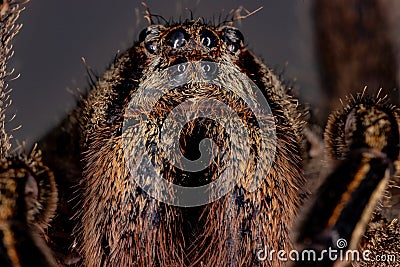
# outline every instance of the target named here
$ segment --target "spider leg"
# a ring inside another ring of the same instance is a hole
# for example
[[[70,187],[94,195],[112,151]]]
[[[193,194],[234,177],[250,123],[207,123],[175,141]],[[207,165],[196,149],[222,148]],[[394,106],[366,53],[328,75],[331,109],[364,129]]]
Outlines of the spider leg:
[[[15,157],[1,160],[0,165],[0,265],[16,267],[21,266],[57,266],[56,262],[44,239],[45,237],[44,229],[47,227],[55,212],[57,199],[57,190],[52,172],[39,161],[29,160],[23,157]]]
[[[303,250],[313,250],[322,261],[306,261],[300,262],[295,266],[332,266],[338,258],[332,257],[326,253],[331,249],[344,252],[357,249],[373,214],[388,185],[390,180],[396,172],[396,166],[399,156],[399,117],[397,108],[379,100],[360,96],[351,100],[348,106],[342,111],[331,116],[325,133],[326,145],[331,158],[339,161],[335,169],[326,179],[319,189],[309,211],[308,215],[301,225],[297,241]],[[395,240],[399,245],[400,240]]]

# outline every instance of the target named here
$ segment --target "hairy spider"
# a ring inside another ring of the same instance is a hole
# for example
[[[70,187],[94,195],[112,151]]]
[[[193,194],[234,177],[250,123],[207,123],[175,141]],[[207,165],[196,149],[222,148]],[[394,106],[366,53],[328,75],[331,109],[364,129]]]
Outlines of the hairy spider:
[[[313,132],[304,107],[299,104],[291,89],[245,45],[244,35],[233,24],[235,20],[246,17],[237,12],[231,18],[217,24],[193,18],[177,22],[168,22],[146,10],[149,23],[131,48],[117,56],[103,76],[92,82],[90,90],[81,96],[76,108],[54,129],[41,139],[29,155],[11,155],[8,132],[2,127],[0,193],[0,266],[286,266],[288,257],[297,266],[321,266],[346,265],[344,261],[326,254],[326,250],[334,249],[339,253],[368,250],[372,255],[381,256],[386,253],[399,258],[400,228],[397,222],[395,176],[398,171],[400,111],[378,93],[373,97],[361,93],[349,98],[345,106],[330,116],[324,135],[327,161],[324,171],[315,172],[321,163],[319,135]],[[9,42],[18,30],[15,23],[20,11],[20,4],[10,0],[1,7],[2,82],[9,75],[5,68],[10,55]],[[313,180],[322,183],[308,204],[304,204],[309,191],[314,191]],[[369,266],[381,264],[365,259],[350,259],[353,263]],[[384,194],[393,205],[392,213],[379,202]],[[314,252],[318,259],[291,258],[297,254]],[[399,264],[394,258],[383,263]]]

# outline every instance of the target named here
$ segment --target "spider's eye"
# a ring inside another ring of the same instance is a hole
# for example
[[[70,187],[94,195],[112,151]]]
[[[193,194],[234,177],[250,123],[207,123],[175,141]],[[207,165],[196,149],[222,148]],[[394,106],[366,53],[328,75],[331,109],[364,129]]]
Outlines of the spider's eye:
[[[139,35],[139,42],[143,43],[143,44],[147,51],[153,54],[157,53],[159,49],[159,39],[160,33],[162,29],[162,26],[158,25],[153,25],[148,27],[141,31]]]
[[[177,49],[185,46],[189,38],[189,36],[185,30],[179,28],[172,31],[168,34],[167,39],[173,49]]]
[[[202,29],[200,32],[200,40],[203,45],[209,48],[212,48],[216,46],[217,44],[218,37],[212,32],[206,29]]]
[[[231,53],[235,53],[236,52],[243,46],[244,40],[243,34],[237,29],[232,27],[225,27],[222,32],[223,34],[224,40],[227,46],[227,48]]]

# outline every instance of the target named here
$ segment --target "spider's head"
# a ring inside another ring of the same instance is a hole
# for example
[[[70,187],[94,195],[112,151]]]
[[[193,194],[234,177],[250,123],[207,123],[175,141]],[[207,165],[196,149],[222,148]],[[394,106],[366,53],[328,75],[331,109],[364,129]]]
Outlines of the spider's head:
[[[240,177],[232,183],[228,178],[225,184],[211,187],[219,189],[201,199],[201,205],[210,201],[210,196],[214,197],[237,184],[246,188],[256,188],[259,182],[251,182],[252,173],[259,170],[264,174],[254,177],[264,177],[272,163],[275,151],[275,122],[265,94],[265,88],[281,89],[280,84],[265,85],[260,74],[265,70],[244,45],[244,37],[239,30],[227,24],[220,26],[209,25],[199,20],[189,20],[182,23],[170,25],[151,25],[142,31],[134,49],[144,63],[139,71],[143,74],[138,80],[138,88],[134,88],[123,116],[124,120],[122,129],[123,145],[130,172],[135,177],[142,177],[147,164],[139,164],[137,160],[131,160],[143,155],[150,155],[145,160],[155,166],[163,179],[183,187],[197,187],[206,186],[222,177]],[[172,193],[165,202],[177,199]],[[262,162],[263,167],[255,168],[258,162]],[[245,169],[251,170],[244,174]]]

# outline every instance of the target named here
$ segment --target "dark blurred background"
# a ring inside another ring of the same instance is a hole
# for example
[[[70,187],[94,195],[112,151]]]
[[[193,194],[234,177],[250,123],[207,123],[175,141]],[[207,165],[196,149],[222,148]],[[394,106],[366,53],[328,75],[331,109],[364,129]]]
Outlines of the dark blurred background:
[[[10,110],[17,115],[12,125],[22,125],[22,128],[13,134],[20,141],[24,140],[31,144],[58,122],[75,105],[75,101],[68,89],[86,88],[88,78],[81,57],[85,58],[88,64],[96,73],[101,74],[113,58],[118,50],[122,50],[130,46],[147,23],[143,17],[144,8],[139,0],[83,0],[79,1],[57,0],[32,0],[26,6],[20,20],[24,25],[15,42],[15,55],[11,66],[15,68],[17,73],[21,73],[21,77],[11,83],[13,104]],[[153,1],[147,0],[147,4],[153,12],[168,18],[189,17],[188,9],[194,12],[195,17],[202,16],[207,18],[218,17],[221,13],[225,15],[231,10],[242,6],[252,11],[262,6],[262,10],[235,25],[241,29],[250,48],[260,55],[271,68],[283,73],[283,77],[290,83],[295,83],[300,93],[302,102],[311,103],[316,109],[321,102],[322,96],[318,89],[318,81],[313,50],[311,15],[311,0],[279,0],[257,1],[207,0],[187,1],[183,0],[171,1]]]

